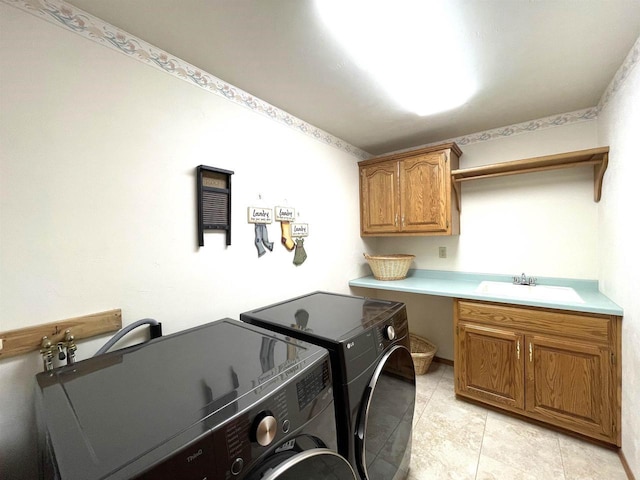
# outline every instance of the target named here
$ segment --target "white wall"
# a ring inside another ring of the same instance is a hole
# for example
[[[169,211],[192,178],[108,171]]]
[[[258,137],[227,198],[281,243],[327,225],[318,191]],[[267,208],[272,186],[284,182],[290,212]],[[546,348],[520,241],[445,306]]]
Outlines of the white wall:
[[[620,89],[601,113],[598,120],[599,139],[602,143],[611,145],[608,170],[605,175],[603,189],[603,198],[599,206],[599,274],[601,290],[625,309],[622,324],[622,426],[622,451],[636,478],[640,478],[640,372],[640,303],[638,295],[640,291],[640,255],[638,247],[640,243],[638,179],[640,179],[640,144],[637,139],[640,128],[640,68],[637,62]],[[640,39],[635,45],[636,57],[640,49]]]
[[[347,280],[367,273],[360,261],[364,247],[359,236],[357,158],[194,86],[0,2],[1,57],[0,176],[0,331],[8,330],[121,307],[125,324],[147,316],[162,321],[166,334],[226,316],[236,317],[244,310],[317,289],[348,293]],[[42,369],[36,353],[0,361],[0,479],[35,479],[35,435],[33,423],[33,375]],[[233,170],[232,246],[226,247],[224,234],[207,233],[204,248],[197,247],[195,167],[202,164]],[[300,211],[300,221],[309,223],[310,235],[305,243],[308,260],[298,268],[292,264],[293,254],[279,244],[279,223],[269,226],[270,239],[276,242],[274,251],[257,258],[253,228],[245,219],[248,205],[274,206],[286,203]],[[79,359],[91,356],[109,337],[79,343]]]
[[[428,237],[382,238],[372,247],[380,253],[393,253],[399,251],[416,254],[415,268],[515,274],[524,272],[536,276],[556,276],[576,278],[597,278],[596,242],[597,205],[593,200],[593,171],[590,166],[571,169],[462,182],[461,235],[449,237]],[[596,121],[592,120],[463,146],[460,167],[464,168],[594,147],[598,146]],[[438,258],[438,246],[447,246],[447,259]],[[575,248],[578,238],[581,248]]]

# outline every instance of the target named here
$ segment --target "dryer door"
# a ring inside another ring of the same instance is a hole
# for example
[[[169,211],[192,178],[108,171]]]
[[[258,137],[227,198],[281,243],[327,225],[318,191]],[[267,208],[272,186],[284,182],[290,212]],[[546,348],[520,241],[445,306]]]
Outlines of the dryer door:
[[[341,456],[331,450],[324,448],[316,448],[298,453],[283,460],[278,464],[263,471],[255,472],[253,476],[249,476],[248,480],[258,479],[263,480],[357,480],[354,470],[348,462]]]
[[[410,352],[405,346],[395,345],[382,358],[375,371],[364,394],[358,419],[355,442],[358,467],[363,478],[373,480],[389,480],[404,479],[408,473],[411,451],[412,428],[416,394],[415,370]]]

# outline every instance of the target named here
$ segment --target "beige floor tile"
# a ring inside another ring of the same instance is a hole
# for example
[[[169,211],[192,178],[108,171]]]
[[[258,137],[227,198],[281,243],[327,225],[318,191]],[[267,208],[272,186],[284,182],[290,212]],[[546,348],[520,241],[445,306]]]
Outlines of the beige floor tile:
[[[419,389],[429,389],[433,390],[437,385],[442,377],[447,366],[443,364],[437,363],[432,363],[429,369],[426,374],[420,375],[416,375],[416,382]]]
[[[413,421],[414,426],[419,420],[427,405],[430,400],[433,390],[426,395],[422,394],[419,390],[416,395],[416,400]]]
[[[409,480],[443,480],[447,479],[464,480],[474,480],[478,462],[478,451],[451,445],[439,445],[433,448],[422,449],[418,448],[414,445],[409,476]]]
[[[477,480],[540,480],[536,476],[524,471],[517,469],[495,460],[485,455],[481,455],[478,467],[477,474],[475,478]]]
[[[447,397],[435,398],[435,392],[418,421],[414,426],[413,435],[415,449],[421,451],[432,449],[454,451],[459,448],[464,448],[479,453],[482,441],[487,411],[470,411],[460,402]]]
[[[413,421],[414,425],[418,422],[426,406],[430,400],[442,377],[444,370],[444,365],[439,363],[432,363],[427,373],[425,374],[416,376],[416,402]]]
[[[564,472],[557,434],[553,431],[524,422],[515,423],[511,419],[507,421],[490,414],[487,419],[484,437],[482,444],[482,456],[504,464],[512,468],[526,472],[535,477],[547,480],[558,479],[564,479]]]
[[[487,408],[456,398],[454,388],[454,379],[443,376],[440,381],[429,402],[447,402],[451,404],[455,404],[458,408],[464,409],[470,412],[481,413],[485,418],[489,410]]]
[[[559,442],[564,468],[566,480],[599,480],[603,479],[612,480],[626,480],[627,476],[619,458],[617,452],[595,445],[585,441],[564,435],[559,435]]]
[[[514,416],[504,414],[455,398],[452,367],[434,362],[427,373],[416,377],[417,391],[413,425],[413,445],[410,470],[408,480],[425,480],[456,479],[484,480],[628,480],[616,452],[554,431],[528,422]]]
[[[443,377],[453,379],[454,377],[454,370],[452,366],[443,364]]]

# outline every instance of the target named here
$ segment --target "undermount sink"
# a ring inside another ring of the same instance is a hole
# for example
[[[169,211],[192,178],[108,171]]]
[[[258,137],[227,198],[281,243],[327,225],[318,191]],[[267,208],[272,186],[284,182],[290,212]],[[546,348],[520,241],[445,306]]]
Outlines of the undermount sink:
[[[568,287],[541,285],[519,285],[505,282],[489,281],[482,281],[475,291],[476,293],[524,299],[547,301],[557,301],[564,302],[585,303],[584,301],[573,288]]]

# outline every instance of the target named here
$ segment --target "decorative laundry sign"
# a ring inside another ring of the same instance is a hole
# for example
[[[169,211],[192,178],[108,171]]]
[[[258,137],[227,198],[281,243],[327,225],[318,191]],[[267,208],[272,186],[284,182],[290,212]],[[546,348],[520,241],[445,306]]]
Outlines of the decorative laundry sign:
[[[268,208],[254,207],[248,207],[248,223],[264,224],[268,224],[272,223],[273,219],[273,213],[272,209]]]
[[[275,221],[286,221],[290,222],[295,220],[295,209],[290,207],[281,207],[277,206],[274,208],[275,212]]]
[[[309,235],[309,227],[307,223],[292,223],[291,226],[291,236],[294,237],[305,237]]]

